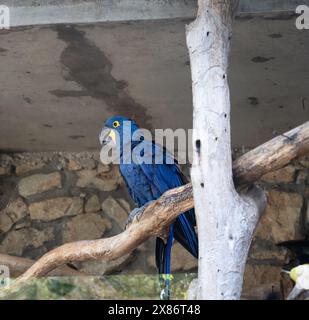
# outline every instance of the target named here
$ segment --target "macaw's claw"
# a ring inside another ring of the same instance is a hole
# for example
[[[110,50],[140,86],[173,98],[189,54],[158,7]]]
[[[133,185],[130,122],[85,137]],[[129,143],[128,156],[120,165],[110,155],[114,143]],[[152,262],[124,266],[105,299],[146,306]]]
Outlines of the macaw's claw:
[[[139,208],[136,208],[131,211],[128,217],[125,227],[126,230],[128,227],[133,221],[135,219],[139,220],[139,219],[142,215],[144,211],[144,208],[143,207]]]
[[[130,213],[127,220],[125,227],[125,229],[127,229],[129,225],[133,222],[134,219],[137,219],[137,222],[140,219],[145,209],[149,204],[153,202],[154,201],[149,201],[149,202],[142,206],[143,207],[133,209]]]

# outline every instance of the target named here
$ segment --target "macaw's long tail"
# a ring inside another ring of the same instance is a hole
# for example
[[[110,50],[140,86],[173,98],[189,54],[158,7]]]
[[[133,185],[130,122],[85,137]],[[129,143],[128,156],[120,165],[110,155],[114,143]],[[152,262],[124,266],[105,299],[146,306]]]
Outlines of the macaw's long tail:
[[[156,263],[159,273],[159,279],[162,290],[161,291],[160,298],[163,300],[170,300],[170,289],[171,275],[170,271],[171,259],[171,251],[173,242],[174,234],[174,224],[172,224],[170,228],[167,243],[165,244],[163,240],[159,238],[156,239]]]
[[[194,210],[192,209],[185,213],[180,215],[176,220],[170,227],[169,236],[166,245],[163,240],[157,237],[156,246],[156,263],[159,273],[160,281],[162,288],[161,295],[161,299],[169,300],[170,296],[170,282],[172,277],[170,273],[170,266],[171,250],[174,238],[188,251],[195,257],[198,258],[198,239],[194,227],[196,223],[195,219]]]
[[[198,238],[196,233],[194,227],[196,224],[194,212],[194,210],[192,209],[183,214],[182,214],[175,220],[174,235],[175,239],[189,252],[196,258],[198,258]]]

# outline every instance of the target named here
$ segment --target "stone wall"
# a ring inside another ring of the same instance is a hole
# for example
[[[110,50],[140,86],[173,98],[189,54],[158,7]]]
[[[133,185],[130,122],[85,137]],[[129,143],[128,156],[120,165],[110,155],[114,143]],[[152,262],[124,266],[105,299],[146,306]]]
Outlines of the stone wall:
[[[282,266],[290,261],[291,255],[284,248],[276,246],[277,243],[290,240],[303,239],[309,236],[309,209],[308,205],[309,191],[309,157],[304,157],[297,160],[285,167],[275,172],[270,173],[262,177],[260,184],[266,191],[268,200],[267,207],[256,230],[249,254],[245,276],[244,288],[247,292],[263,285],[266,291],[279,291],[280,280],[282,275],[281,272]]]
[[[47,251],[66,242],[112,236],[122,231],[129,212],[134,206],[130,201],[116,166],[100,165],[98,153],[59,153],[34,153],[0,154],[0,253],[37,259]],[[276,172],[268,174],[261,179],[260,184],[266,190],[268,197],[267,208],[256,231],[248,259],[245,277],[245,288],[247,292],[262,285],[270,287],[279,285],[281,267],[287,259],[287,252],[275,244],[281,241],[303,238],[309,234],[309,211],[308,207],[309,185],[309,158],[302,158]],[[134,253],[113,262],[84,262],[75,264],[77,268],[91,274],[98,275],[109,273],[152,273],[156,271],[154,261],[154,240],[152,239],[138,248]],[[176,243],[172,255],[172,268],[173,272],[196,271],[197,262]]]
[[[32,153],[0,154],[0,253],[37,259],[49,250],[64,243],[79,240],[85,240],[111,236],[120,233],[123,229],[129,213],[135,205],[130,200],[126,191],[123,180],[119,174],[117,166],[102,165],[99,161],[99,154],[87,152],[81,153]],[[77,268],[88,273],[96,275],[107,273],[121,272],[126,273],[152,273],[156,271],[154,261],[154,240],[151,240],[141,246],[132,254],[112,262],[85,262],[76,264]],[[174,271],[190,270],[197,266],[195,262],[179,245],[175,245],[172,264]]]

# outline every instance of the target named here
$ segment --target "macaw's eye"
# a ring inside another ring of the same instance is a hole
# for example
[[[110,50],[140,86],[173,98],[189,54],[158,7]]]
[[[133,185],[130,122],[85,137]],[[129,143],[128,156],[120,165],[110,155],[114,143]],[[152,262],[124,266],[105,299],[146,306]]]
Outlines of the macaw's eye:
[[[120,126],[120,122],[118,121],[114,121],[113,123],[113,127],[116,128],[118,128]]]

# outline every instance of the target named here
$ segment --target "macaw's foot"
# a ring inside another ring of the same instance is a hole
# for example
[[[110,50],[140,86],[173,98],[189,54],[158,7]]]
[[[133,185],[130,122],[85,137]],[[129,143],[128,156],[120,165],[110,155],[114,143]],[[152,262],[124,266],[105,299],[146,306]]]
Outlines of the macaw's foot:
[[[139,219],[142,215],[144,211],[144,207],[139,207],[141,208],[136,208],[131,211],[128,217],[125,228],[127,228],[133,221],[135,219],[139,220]]]
[[[142,207],[133,209],[129,215],[128,219],[126,223],[125,229],[132,223],[134,219],[137,219],[137,222],[140,219],[145,209],[149,204],[153,202],[154,201],[150,201],[143,205]]]

